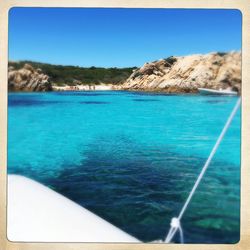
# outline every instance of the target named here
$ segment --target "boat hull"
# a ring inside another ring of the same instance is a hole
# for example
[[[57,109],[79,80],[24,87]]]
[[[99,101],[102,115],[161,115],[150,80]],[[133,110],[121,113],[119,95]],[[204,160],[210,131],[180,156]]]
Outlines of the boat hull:
[[[49,188],[37,182],[22,176],[14,175],[8,175],[8,191],[7,236],[10,241],[31,242],[101,242],[138,243],[140,241],[103,219]]]
[[[203,95],[227,95],[234,96],[238,95],[238,93],[234,91],[224,90],[217,90],[202,88],[198,88],[199,93]]]

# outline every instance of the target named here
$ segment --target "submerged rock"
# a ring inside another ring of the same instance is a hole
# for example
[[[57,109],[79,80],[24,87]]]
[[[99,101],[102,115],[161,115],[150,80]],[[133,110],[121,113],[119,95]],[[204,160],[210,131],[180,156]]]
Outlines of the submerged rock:
[[[41,69],[34,69],[31,65],[27,64],[26,64],[20,69],[16,70],[11,65],[8,69],[8,87],[9,91],[50,91],[52,90],[52,86],[49,79],[49,75],[43,74]]]
[[[120,89],[135,90],[164,91],[172,93],[185,92],[197,92],[198,88],[203,88],[224,89],[229,88],[241,92],[241,52],[231,52],[229,53],[213,53],[202,55],[193,55],[181,57],[171,57],[157,61],[145,64],[140,68],[134,71],[124,84],[119,87]]]

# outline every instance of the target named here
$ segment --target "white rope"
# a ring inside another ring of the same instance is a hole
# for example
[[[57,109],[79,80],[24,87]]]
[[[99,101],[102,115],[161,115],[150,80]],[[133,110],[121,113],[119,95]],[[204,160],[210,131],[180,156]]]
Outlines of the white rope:
[[[166,242],[170,242],[170,241],[173,237],[177,231],[179,231],[180,237],[180,242],[183,243],[184,243],[184,237],[183,232],[180,221],[178,218],[174,217],[173,217],[170,224],[171,226],[169,232],[165,241]]]
[[[237,111],[240,106],[241,100],[241,98],[239,98],[224,127],[213,148],[205,164],[202,169],[202,170],[197,179],[185,203],[177,218],[173,217],[170,225],[171,225],[170,229],[167,236],[166,237],[165,241],[166,243],[170,243],[174,236],[179,229],[181,241],[184,240],[183,234],[180,221],[181,221],[182,217],[186,210],[196,190],[206,171],[209,165],[219,146],[222,140],[232,121]],[[175,221],[176,222],[172,223],[174,219]]]

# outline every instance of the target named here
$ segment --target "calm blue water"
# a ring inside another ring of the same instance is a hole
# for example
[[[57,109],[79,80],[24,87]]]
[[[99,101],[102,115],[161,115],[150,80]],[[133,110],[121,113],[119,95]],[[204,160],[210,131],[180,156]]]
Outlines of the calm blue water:
[[[171,217],[177,216],[226,120],[237,100],[237,97],[222,97],[191,95],[169,95],[128,92],[106,91],[102,92],[65,92],[43,93],[10,93],[8,115],[8,172],[30,177],[50,187],[85,207],[132,235],[145,242],[164,238],[168,230]],[[240,112],[238,112],[206,175],[183,218],[182,223],[186,242],[219,243],[233,243],[239,241],[240,141]],[[178,242],[178,237],[174,240]]]

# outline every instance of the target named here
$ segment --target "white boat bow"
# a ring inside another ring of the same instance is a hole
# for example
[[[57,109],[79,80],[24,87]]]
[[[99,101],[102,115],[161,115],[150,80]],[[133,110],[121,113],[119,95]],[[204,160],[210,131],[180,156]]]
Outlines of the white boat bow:
[[[199,93],[203,95],[238,95],[238,92],[230,90],[231,89],[218,90],[212,89],[202,88],[198,88]]]
[[[7,216],[7,238],[11,241],[34,242],[125,242],[140,242],[137,239],[77,204],[56,192],[41,184],[28,178],[16,175],[8,175],[8,193]]]

